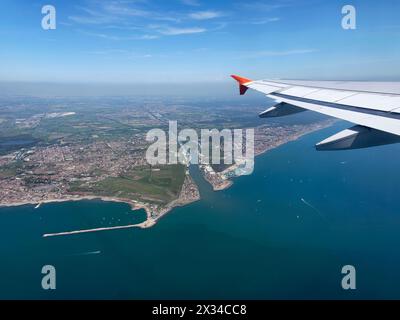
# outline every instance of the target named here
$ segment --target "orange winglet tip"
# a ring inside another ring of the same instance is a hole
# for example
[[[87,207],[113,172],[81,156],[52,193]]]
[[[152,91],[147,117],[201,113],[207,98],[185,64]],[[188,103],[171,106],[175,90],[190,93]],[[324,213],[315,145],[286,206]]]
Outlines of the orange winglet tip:
[[[249,88],[244,85],[247,83],[252,82],[252,80],[242,77],[235,75],[231,75],[232,78],[236,80],[239,84],[240,91],[240,95],[244,95],[247,91],[248,89]]]
[[[242,77],[235,75],[231,75],[232,78],[239,82],[240,86],[241,85],[248,83],[253,81],[252,80]]]

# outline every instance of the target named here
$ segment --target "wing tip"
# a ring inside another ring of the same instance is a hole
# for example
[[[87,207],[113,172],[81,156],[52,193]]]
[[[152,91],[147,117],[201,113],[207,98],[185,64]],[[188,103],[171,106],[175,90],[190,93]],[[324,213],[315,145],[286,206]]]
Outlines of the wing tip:
[[[239,84],[240,91],[240,95],[244,95],[247,92],[248,88],[246,85],[252,82],[252,80],[236,75],[231,75],[232,78],[236,80]]]
[[[251,80],[247,78],[236,75],[231,75],[231,77],[237,81],[240,85],[244,85],[244,84],[252,82],[254,80]]]

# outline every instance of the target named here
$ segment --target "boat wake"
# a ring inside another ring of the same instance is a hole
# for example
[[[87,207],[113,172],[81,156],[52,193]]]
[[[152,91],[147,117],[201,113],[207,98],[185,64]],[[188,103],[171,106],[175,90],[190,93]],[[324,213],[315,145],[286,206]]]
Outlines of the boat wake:
[[[73,254],[70,256],[83,256],[96,255],[101,254],[101,251],[99,250],[97,251],[92,251],[80,253]]]
[[[303,198],[301,198],[301,200],[304,204],[312,209],[319,215],[323,218],[325,218],[323,214],[314,206],[308,202]]]

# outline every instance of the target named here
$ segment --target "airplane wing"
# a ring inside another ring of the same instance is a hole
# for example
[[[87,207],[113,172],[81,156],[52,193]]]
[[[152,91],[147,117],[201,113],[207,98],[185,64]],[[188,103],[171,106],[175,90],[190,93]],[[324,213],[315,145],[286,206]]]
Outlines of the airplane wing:
[[[276,105],[259,114],[261,118],[267,118],[283,116],[309,110],[317,112],[354,123],[354,127],[345,130],[321,142],[316,145],[317,150],[339,150],[363,148],[400,142],[400,82],[361,82],[339,81],[323,81],[265,80],[255,81],[234,75],[232,77],[239,83],[240,94],[244,95],[248,89],[253,89],[276,101]]]

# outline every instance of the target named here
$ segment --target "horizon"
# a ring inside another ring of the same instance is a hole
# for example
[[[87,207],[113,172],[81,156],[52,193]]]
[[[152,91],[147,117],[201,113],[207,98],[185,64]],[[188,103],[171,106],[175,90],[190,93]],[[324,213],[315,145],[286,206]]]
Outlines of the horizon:
[[[224,81],[207,81],[189,83],[179,82],[141,83],[136,82],[128,83],[76,82],[34,82],[12,81],[0,81],[0,91],[4,97],[10,97],[17,96],[24,97],[48,98],[55,97],[113,97],[111,96],[126,97],[173,97],[196,98],[205,97],[209,100],[216,99],[236,99],[239,94],[236,81],[228,80]],[[395,80],[387,81],[387,79],[381,80],[372,79],[370,80],[345,80],[351,82],[363,82],[395,84],[400,82]],[[265,98],[264,95],[257,92],[248,92],[246,102],[256,99]],[[315,79],[297,79],[295,80],[313,81]],[[327,79],[322,81],[341,81],[339,80]],[[287,80],[294,80],[296,79],[284,79]],[[243,101],[240,98],[238,102]]]

